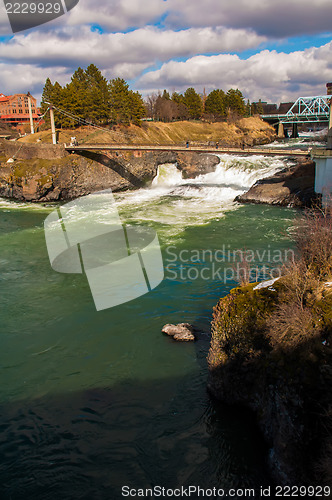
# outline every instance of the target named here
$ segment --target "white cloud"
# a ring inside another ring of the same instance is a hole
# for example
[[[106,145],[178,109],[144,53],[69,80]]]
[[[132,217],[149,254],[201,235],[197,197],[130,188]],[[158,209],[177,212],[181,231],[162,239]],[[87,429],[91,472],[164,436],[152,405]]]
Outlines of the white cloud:
[[[147,92],[161,88],[177,89],[182,90],[190,86],[203,89],[239,87],[250,99],[287,100],[302,94],[313,94],[325,92],[325,81],[332,81],[331,42],[320,48],[313,48],[288,54],[265,49],[244,60],[234,54],[250,49],[256,50],[269,40],[296,34],[309,34],[331,30],[332,0],[250,0],[145,0],[98,0],[97,7],[95,0],[80,0],[79,4],[68,14],[39,28],[15,35],[8,41],[0,43],[0,92],[7,93],[30,90],[38,94],[41,90],[47,76],[64,84],[68,82],[73,71],[79,66],[86,66],[92,62],[99,67],[107,78],[120,76],[128,80],[138,79],[137,88]],[[3,4],[0,0],[0,35],[10,31],[9,24]],[[100,25],[106,32],[98,31]],[[97,26],[91,31],[91,25]]]
[[[88,26],[80,28],[69,28],[53,31],[34,31],[27,34],[16,35],[10,42],[0,44],[0,57],[4,60],[22,62],[29,62],[33,64],[57,64],[59,60],[69,65],[87,64],[93,61],[102,68],[110,68],[117,64],[146,64],[152,64],[157,60],[165,61],[171,58],[185,57],[198,53],[207,53],[237,51],[256,47],[265,40],[254,33],[243,30],[230,30],[222,28],[195,28],[177,31],[168,30],[164,31],[151,26],[126,33],[103,34],[97,31],[92,32]]]
[[[70,25],[95,24],[112,31],[122,31],[130,28],[141,27],[147,24],[151,24],[156,19],[163,15],[166,10],[166,3],[162,0],[98,0],[97,6],[95,0],[80,0],[80,3],[71,11],[67,17],[67,23]]]
[[[274,102],[307,95],[325,94],[325,83],[332,80],[332,41],[321,48],[312,48],[302,51],[297,51],[289,54],[266,50],[260,52],[246,59],[240,59],[238,55],[223,54],[212,56],[195,56],[184,62],[171,61],[166,63],[157,71],[151,71],[143,75],[136,84],[146,91],[162,88],[175,88],[183,90],[189,86],[193,86],[201,90],[205,87],[209,89],[220,88],[227,90],[232,87],[239,87],[244,94],[252,100],[260,98]]]
[[[300,34],[310,34],[327,31],[331,31],[332,5],[331,0],[280,0],[276,1],[268,0],[234,0],[230,1],[212,0],[180,0],[167,0],[167,7],[169,12],[166,22],[171,26],[217,26],[223,25],[228,27],[252,29],[260,34],[274,38],[299,35]]]
[[[223,26],[227,28],[243,29],[251,31],[270,38],[280,38],[303,34],[331,32],[332,4],[331,0],[279,0],[275,3],[271,0],[180,0],[98,0],[97,5],[95,0],[80,0],[79,4],[67,14],[55,20],[40,27],[39,30],[68,26],[97,25],[107,31],[118,32],[134,28],[138,28],[158,22],[172,29],[181,29],[191,27],[212,27]],[[10,34],[10,28],[2,1],[0,7],[0,34]]]
[[[52,73],[53,77],[53,81],[59,81],[60,85],[69,81],[71,76],[66,67],[48,68],[42,68],[26,64],[8,65],[9,64],[0,63],[0,91],[6,94],[12,94],[21,92],[25,93],[29,91],[36,97],[40,98],[41,91],[45,82],[47,77]]]

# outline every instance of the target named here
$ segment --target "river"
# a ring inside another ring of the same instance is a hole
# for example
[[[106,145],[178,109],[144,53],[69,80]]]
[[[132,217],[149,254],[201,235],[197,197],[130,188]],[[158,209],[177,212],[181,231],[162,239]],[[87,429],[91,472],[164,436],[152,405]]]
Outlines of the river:
[[[265,255],[259,264],[269,263],[271,253],[292,247],[291,230],[296,210],[266,206],[242,206],[234,203],[234,197],[248,189],[256,180],[284,167],[285,160],[257,156],[246,158],[223,155],[217,171],[186,181],[174,165],[163,165],[150,188],[114,195],[122,222],[149,226],[157,231],[164,258],[165,278],[157,288],[142,297],[110,309],[96,312],[85,276],[55,273],[50,266],[45,243],[43,222],[55,205],[41,206],[0,200],[0,279],[1,283],[0,390],[0,499],[49,500],[62,499],[121,499],[121,486],[127,485],[133,488],[189,486],[233,488],[256,487],[271,482],[264,465],[267,451],[250,413],[212,401],[206,390],[207,368],[206,363],[212,307],[237,283],[232,279],[213,276],[213,259],[204,259],[204,250],[215,252],[221,249],[248,249]],[[196,343],[177,343],[160,333],[164,323],[191,322],[199,333]],[[218,265],[222,270],[230,264],[218,261]],[[204,266],[211,270],[203,275],[200,271]]]

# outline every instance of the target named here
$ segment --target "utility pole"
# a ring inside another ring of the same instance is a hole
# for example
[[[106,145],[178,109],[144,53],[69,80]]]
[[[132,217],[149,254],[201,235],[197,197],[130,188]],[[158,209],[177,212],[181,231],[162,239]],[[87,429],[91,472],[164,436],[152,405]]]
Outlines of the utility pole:
[[[32,107],[31,96],[30,92],[27,93],[28,101],[29,114],[30,122],[31,134],[34,134],[34,127],[33,120]]]
[[[52,141],[54,145],[57,144],[56,132],[55,127],[54,115],[53,106],[51,105],[49,109],[50,111],[51,130],[52,132]]]

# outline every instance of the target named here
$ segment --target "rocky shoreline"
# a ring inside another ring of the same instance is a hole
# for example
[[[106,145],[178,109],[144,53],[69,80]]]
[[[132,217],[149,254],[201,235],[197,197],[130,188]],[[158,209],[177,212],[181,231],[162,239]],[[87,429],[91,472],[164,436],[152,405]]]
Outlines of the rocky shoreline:
[[[31,144],[4,141],[0,142],[0,196],[21,201],[43,202],[66,201],[105,189],[112,189],[114,192],[139,188],[150,185],[157,172],[158,166],[165,163],[173,163],[181,170],[184,178],[191,178],[214,171],[220,160],[217,155],[191,152],[143,152],[138,155],[134,152],[110,153],[85,152],[80,155],[68,153],[62,145]],[[234,200],[241,203],[267,204],[294,207],[310,206],[317,203],[318,198],[314,191],[315,173],[315,164],[310,160],[299,160],[296,164],[270,177],[260,180],[245,193]],[[10,163],[6,162],[11,158],[15,159]]]
[[[22,201],[43,202],[66,201],[98,191],[111,188],[114,192],[143,187],[150,184],[157,173],[158,165],[166,163],[174,163],[183,173],[184,178],[192,178],[198,175],[214,171],[220,160],[216,155],[187,152],[180,153],[168,152],[144,152],[138,156],[133,153],[102,153],[87,152],[83,155],[69,154],[62,145],[55,146],[40,144],[18,144],[14,142],[3,141],[1,145],[0,196]],[[13,162],[7,163],[8,158],[14,158]]]
[[[315,163],[308,159],[306,160],[299,160],[297,164],[281,171],[270,177],[258,181],[244,194],[237,197],[235,201],[242,203],[264,204],[275,205],[298,208],[305,207],[309,207],[319,202],[319,196],[314,192],[315,178]]]

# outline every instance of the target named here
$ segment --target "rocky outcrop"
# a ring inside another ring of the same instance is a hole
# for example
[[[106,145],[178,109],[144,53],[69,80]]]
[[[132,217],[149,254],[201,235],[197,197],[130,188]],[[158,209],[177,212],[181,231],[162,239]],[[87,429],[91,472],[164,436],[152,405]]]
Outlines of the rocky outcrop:
[[[269,329],[271,317],[279,314],[277,308],[279,297],[283,297],[284,289],[281,280],[274,283],[272,287],[257,287],[250,285],[233,289],[227,297],[222,298],[214,309],[211,344],[208,358],[209,370],[208,389],[215,398],[229,404],[250,408],[254,412],[269,449],[267,460],[272,475],[277,483],[290,486],[302,484],[326,484],[327,473],[322,471],[321,464],[329,438],[331,398],[330,388],[332,381],[331,352],[332,341],[331,316],[332,295],[329,290],[318,298],[314,311],[317,316],[319,328],[317,335],[304,337],[295,345],[282,340],[277,345],[270,342]]]
[[[195,340],[194,331],[194,330],[193,326],[187,323],[181,323],[176,325],[172,324],[166,324],[162,329],[162,333],[164,333],[171,337],[176,341],[184,342],[193,341]]]
[[[186,153],[177,153],[177,165],[179,169],[183,171],[183,178],[194,178],[202,174],[210,173],[215,171],[216,167],[220,162],[220,160],[218,156],[211,154],[199,154],[192,152]]]
[[[69,154],[62,145],[24,144],[14,143],[6,141],[1,145],[5,159],[14,158],[14,163],[2,162],[0,166],[0,196],[21,200],[37,202],[57,201],[72,199],[98,191],[110,188],[114,191],[118,191],[143,187],[150,184],[157,173],[158,166],[165,163],[176,163],[179,169],[183,171],[183,176],[188,178],[212,171],[220,161],[218,157],[209,154],[162,152],[133,152],[113,153],[85,151],[80,154]]]
[[[279,172],[272,176],[258,181],[244,194],[237,197],[235,201],[242,203],[266,204],[292,207],[299,207],[310,206],[318,201],[318,197],[314,190],[315,180],[315,163],[309,160],[306,160]]]
[[[5,155],[9,158],[14,158],[22,160],[39,159],[53,160],[54,159],[64,158],[69,155],[65,149],[64,145],[56,145],[39,143],[37,144],[32,144],[14,141],[9,141],[5,140],[1,142],[1,148]]]

